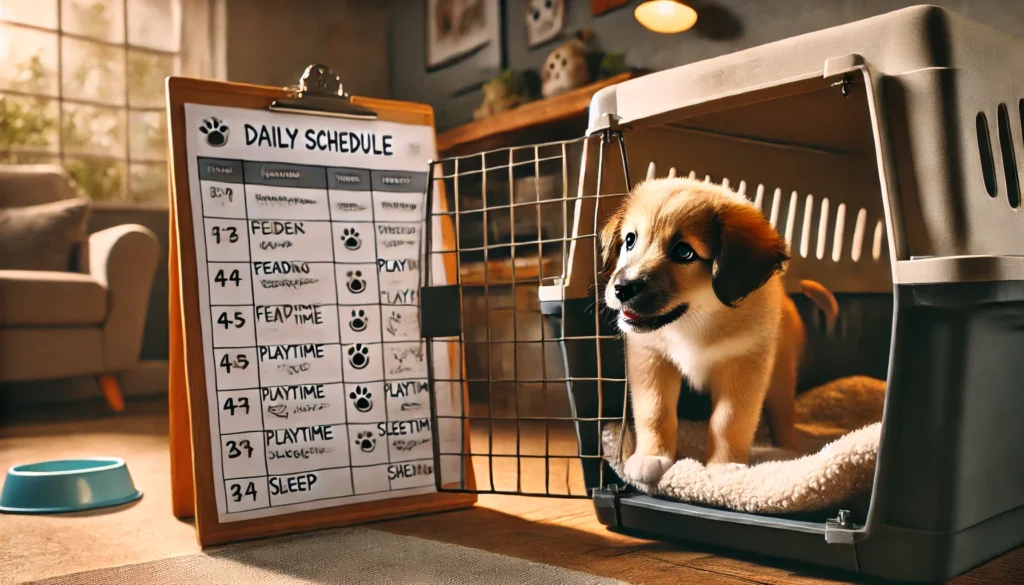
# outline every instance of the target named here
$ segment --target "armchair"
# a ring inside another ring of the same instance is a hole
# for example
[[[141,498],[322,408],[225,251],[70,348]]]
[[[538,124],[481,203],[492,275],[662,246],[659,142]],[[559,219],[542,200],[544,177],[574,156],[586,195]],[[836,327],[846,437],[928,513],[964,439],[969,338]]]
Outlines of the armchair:
[[[85,376],[96,376],[107,403],[115,411],[123,410],[124,406],[116,375],[132,369],[138,364],[148,303],[160,246],[154,233],[144,226],[129,224],[106,229],[86,236],[72,252],[67,271],[29,270],[0,270],[0,383]],[[18,207],[51,202],[78,196],[63,168],[47,165],[0,167],[0,207]]]

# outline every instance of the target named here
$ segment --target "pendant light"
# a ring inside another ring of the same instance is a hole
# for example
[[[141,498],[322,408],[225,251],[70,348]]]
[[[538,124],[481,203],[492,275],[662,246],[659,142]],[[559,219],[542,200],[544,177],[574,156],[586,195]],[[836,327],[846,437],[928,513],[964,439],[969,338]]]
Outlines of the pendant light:
[[[648,29],[658,33],[671,34],[682,32],[692,28],[697,20],[697,13],[693,8],[676,0],[648,0],[638,5],[634,12],[634,16],[641,25]]]

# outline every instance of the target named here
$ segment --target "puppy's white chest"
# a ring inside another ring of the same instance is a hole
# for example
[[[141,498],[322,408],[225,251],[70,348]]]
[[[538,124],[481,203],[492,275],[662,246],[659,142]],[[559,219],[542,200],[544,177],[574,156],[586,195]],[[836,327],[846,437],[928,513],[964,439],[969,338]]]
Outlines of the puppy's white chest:
[[[713,362],[709,358],[707,348],[684,335],[668,330],[663,332],[659,343],[662,354],[672,362],[695,390],[703,390]]]
[[[662,353],[675,364],[694,390],[699,391],[707,390],[707,382],[712,368],[720,362],[748,352],[753,342],[750,338],[743,336],[709,344],[694,340],[682,332],[668,329],[662,332],[661,347]]]
[[[668,355],[671,360],[687,380],[692,388],[697,391],[701,391],[705,390],[705,385],[710,369],[710,365],[705,360],[701,360],[699,355],[691,348],[686,348],[678,347]]]

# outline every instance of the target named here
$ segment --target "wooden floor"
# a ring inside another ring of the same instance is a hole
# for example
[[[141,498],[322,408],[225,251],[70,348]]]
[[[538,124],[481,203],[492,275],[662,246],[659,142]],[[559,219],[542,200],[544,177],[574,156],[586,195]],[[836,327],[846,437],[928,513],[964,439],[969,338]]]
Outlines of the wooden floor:
[[[90,513],[49,516],[0,515],[0,583],[16,582],[79,571],[193,553],[199,551],[191,524],[174,519],[170,511],[166,416],[162,404],[129,404],[126,415],[108,416],[100,405],[97,410],[77,409],[78,421],[38,420],[0,426],[0,466],[58,457],[103,455],[124,456],[138,486],[146,493],[136,504]],[[822,571],[811,567],[737,555],[726,551],[644,540],[611,532],[596,521],[591,502],[585,499],[484,495],[473,509],[372,524],[373,528],[453,543],[636,583],[659,584],[788,584],[861,583],[847,575]],[[1001,584],[1024,583],[1024,547],[999,558],[953,581],[958,584]]]

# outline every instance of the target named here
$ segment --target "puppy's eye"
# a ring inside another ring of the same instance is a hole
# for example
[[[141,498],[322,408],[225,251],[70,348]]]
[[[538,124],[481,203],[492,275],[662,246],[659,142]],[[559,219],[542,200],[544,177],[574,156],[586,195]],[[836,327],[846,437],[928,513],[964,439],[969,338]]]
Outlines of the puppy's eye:
[[[635,244],[636,237],[634,233],[631,232],[626,234],[625,239],[625,245],[627,251],[632,250]]]
[[[693,248],[685,242],[679,242],[672,248],[671,257],[675,262],[684,263],[692,262],[698,258]]]

